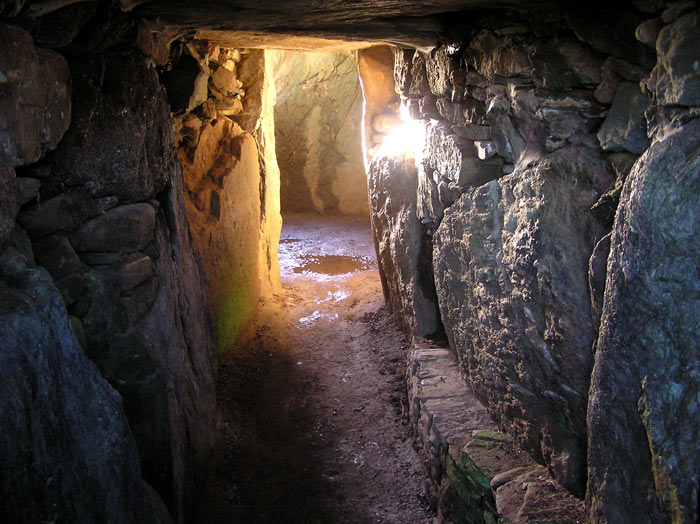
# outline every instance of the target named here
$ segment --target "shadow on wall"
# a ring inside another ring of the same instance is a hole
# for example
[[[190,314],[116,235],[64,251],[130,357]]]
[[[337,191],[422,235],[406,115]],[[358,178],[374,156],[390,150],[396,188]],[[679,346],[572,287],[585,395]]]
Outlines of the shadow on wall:
[[[329,53],[309,53],[289,51],[271,52],[277,96],[275,111],[275,124],[276,150],[281,173],[281,207],[284,212],[312,212],[316,213],[366,216],[368,212],[365,171],[362,160],[361,132],[362,102],[355,55],[351,52]]]

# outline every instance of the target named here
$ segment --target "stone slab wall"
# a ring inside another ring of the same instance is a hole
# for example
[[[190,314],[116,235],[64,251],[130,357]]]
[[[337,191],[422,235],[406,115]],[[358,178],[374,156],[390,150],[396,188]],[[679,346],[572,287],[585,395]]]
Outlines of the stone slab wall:
[[[693,374],[697,332],[693,249],[697,228],[698,139],[693,137],[698,111],[698,12],[690,2],[629,7],[609,6],[594,13],[572,8],[537,20],[484,22],[476,28],[467,21],[455,25],[452,42],[429,51],[395,50],[395,88],[408,112],[426,128],[425,147],[414,153],[416,168],[409,177],[401,160],[375,156],[369,173],[371,199],[390,202],[392,210],[415,209],[414,228],[417,224],[433,246],[431,266],[441,318],[450,346],[456,350],[462,373],[500,428],[514,438],[562,484],[580,497],[586,494],[590,522],[693,522],[697,517],[697,467],[693,459],[698,434],[695,396],[700,385]],[[387,290],[402,287],[411,260],[425,249],[417,243],[379,243]],[[419,333],[415,308],[404,306],[409,293],[387,295],[402,323]],[[401,189],[380,182],[391,178],[410,179]],[[389,224],[389,235],[407,232],[407,228]],[[372,211],[389,214],[387,205]]]
[[[2,25],[3,112],[2,204],[3,294],[3,351],[8,373],[20,373],[36,384],[16,383],[15,399],[4,414],[26,425],[2,424],[7,430],[1,461],[21,473],[30,463],[36,469],[20,483],[8,476],[2,488],[4,520],[15,522],[56,521],[87,522],[185,522],[214,446],[216,425],[213,344],[200,263],[194,251],[185,214],[181,165],[177,157],[168,101],[150,57],[139,51],[136,35],[103,28],[113,40],[89,32],[74,41],[63,57],[55,52],[36,48],[28,34],[15,26]],[[24,311],[22,330],[13,311]],[[41,38],[53,43],[49,27]],[[52,35],[66,37],[67,25]]]
[[[162,74],[173,113],[179,157],[184,169],[185,200],[189,225],[196,249],[203,261],[209,289],[209,308],[214,319],[216,341],[219,352],[231,351],[248,334],[259,300],[280,289],[277,249],[281,224],[279,196],[280,177],[275,155],[274,118],[275,91],[272,76],[272,62],[269,51],[225,48],[200,40],[181,44],[183,54],[168,72]]]

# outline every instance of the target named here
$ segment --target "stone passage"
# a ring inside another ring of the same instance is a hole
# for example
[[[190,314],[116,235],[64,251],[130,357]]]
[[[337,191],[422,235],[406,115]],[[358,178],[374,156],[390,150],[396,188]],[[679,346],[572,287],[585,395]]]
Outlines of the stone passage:
[[[0,4],[0,428],[0,465],[0,522],[183,523],[206,517],[199,495],[215,477],[211,520],[233,518],[231,500],[243,508],[253,490],[273,497],[268,479],[303,479],[286,500],[303,501],[305,516],[325,522],[463,522],[584,520],[591,524],[697,524],[700,513],[699,397],[700,13],[697,2],[666,0],[572,3],[553,0],[416,0],[241,2],[11,0]],[[388,307],[354,301],[325,274],[316,296],[302,286],[282,300],[278,252],[281,186],[307,198],[308,209],[328,215],[369,212],[380,282],[362,280],[372,257],[330,252],[303,256],[292,275],[300,280],[322,269],[337,273],[360,267],[351,279],[367,297],[381,288]],[[288,433],[299,444],[292,469],[265,466]],[[409,419],[414,426],[429,482],[422,486],[404,440]],[[300,359],[267,354],[298,335]],[[247,463],[216,448],[222,434],[230,447],[263,459]],[[410,356],[411,407],[403,396],[403,356]],[[279,330],[274,322],[293,309],[303,323]],[[249,382],[269,399],[262,421]],[[222,477],[207,476],[213,457],[230,466]],[[300,516],[288,513],[243,515],[246,521]],[[388,313],[413,344],[403,348]],[[326,345],[337,338],[343,348],[326,359]],[[303,59],[285,50],[325,52]],[[263,316],[266,301],[280,315]],[[218,412],[216,401],[240,411]],[[318,470],[303,469],[319,455]],[[288,175],[280,180],[277,156]]]

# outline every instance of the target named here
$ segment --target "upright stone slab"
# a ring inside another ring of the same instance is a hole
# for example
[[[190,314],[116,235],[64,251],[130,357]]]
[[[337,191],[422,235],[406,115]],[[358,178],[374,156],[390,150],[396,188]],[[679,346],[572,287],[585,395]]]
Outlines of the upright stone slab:
[[[496,421],[547,466],[559,482],[572,491],[582,494],[584,490],[586,424],[585,417],[589,375],[592,364],[591,345],[594,339],[587,278],[589,256],[601,231],[588,208],[597,199],[592,180],[598,170],[605,169],[601,158],[589,149],[569,147],[550,155],[542,162],[466,193],[448,209],[434,237],[434,256],[435,280],[442,318],[451,346],[456,349],[464,375]]]
[[[699,273],[700,229],[697,222],[700,205],[700,119],[695,119],[681,129],[654,142],[629,174],[623,190],[612,236],[605,295],[588,407],[589,450],[588,493],[589,521],[621,524],[633,520],[641,524],[664,522],[696,522],[699,516],[697,478],[700,467],[697,444],[700,433],[700,345],[700,283],[696,277]]]

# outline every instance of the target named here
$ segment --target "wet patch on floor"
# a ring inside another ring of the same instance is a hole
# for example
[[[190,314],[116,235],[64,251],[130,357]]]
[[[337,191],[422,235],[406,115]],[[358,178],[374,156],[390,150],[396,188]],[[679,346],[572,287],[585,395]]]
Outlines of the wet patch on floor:
[[[300,259],[301,265],[293,268],[294,273],[312,274],[311,273],[330,275],[339,275],[374,269],[376,264],[370,257],[362,257],[338,255],[323,255],[321,256],[302,256]]]

